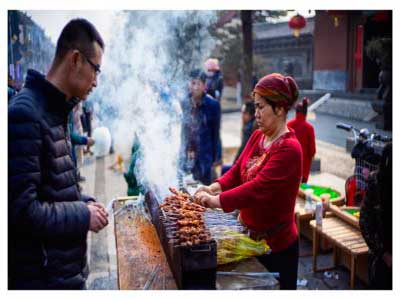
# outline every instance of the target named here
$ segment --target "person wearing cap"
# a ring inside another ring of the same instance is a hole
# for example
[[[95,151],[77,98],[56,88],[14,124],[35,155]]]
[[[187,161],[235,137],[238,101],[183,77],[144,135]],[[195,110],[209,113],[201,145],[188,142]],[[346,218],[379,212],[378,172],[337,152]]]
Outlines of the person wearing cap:
[[[312,161],[314,156],[316,152],[316,145],[314,129],[313,127],[306,119],[308,108],[309,101],[308,98],[304,97],[301,102],[296,105],[296,116],[287,123],[287,126],[293,129],[302,147],[303,157],[303,169],[302,182],[307,183],[309,176],[311,168]]]
[[[218,59],[212,58],[208,58],[210,59],[207,59],[204,65],[206,70],[207,79],[206,80],[206,92],[214,98],[219,101],[221,100],[222,93],[223,89],[223,77],[220,68]]]
[[[293,131],[286,126],[287,113],[296,101],[298,97],[298,88],[293,78],[275,73],[260,78],[253,91],[256,121],[259,128],[253,133],[239,158],[229,171],[209,186],[199,188],[195,193],[195,197],[204,207],[219,208],[228,213],[239,209],[239,220],[247,227],[250,237],[256,240],[265,240],[273,252],[258,257],[259,261],[271,272],[280,272],[279,280],[281,289],[296,289],[297,285],[298,253],[298,234],[295,222],[295,204],[302,174],[302,153],[301,146]]]
[[[189,92],[188,101],[182,102],[182,110],[185,117],[183,121],[182,133],[184,160],[184,169],[193,174],[194,179],[198,180],[204,184],[211,184],[212,178],[212,168],[213,164],[216,160],[219,134],[221,112],[219,102],[214,99],[206,93],[206,74],[199,70],[195,70],[190,73]]]

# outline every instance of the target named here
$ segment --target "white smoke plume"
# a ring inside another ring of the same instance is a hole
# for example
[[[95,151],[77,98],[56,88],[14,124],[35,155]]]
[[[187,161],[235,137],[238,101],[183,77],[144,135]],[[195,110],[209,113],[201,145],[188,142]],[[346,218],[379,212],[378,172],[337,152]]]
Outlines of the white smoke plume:
[[[102,73],[99,79],[98,86],[93,96],[98,126],[106,126],[110,129],[116,151],[128,153],[136,133],[141,146],[140,156],[135,172],[138,181],[148,190],[152,190],[160,202],[168,193],[168,186],[178,186],[179,165],[178,161],[181,144],[181,126],[182,114],[179,103],[186,97],[188,82],[188,72],[193,68],[202,68],[204,61],[210,53],[213,46],[213,41],[206,28],[215,19],[215,13],[206,11],[124,11],[116,14],[113,24],[113,37],[105,50],[102,67]]]

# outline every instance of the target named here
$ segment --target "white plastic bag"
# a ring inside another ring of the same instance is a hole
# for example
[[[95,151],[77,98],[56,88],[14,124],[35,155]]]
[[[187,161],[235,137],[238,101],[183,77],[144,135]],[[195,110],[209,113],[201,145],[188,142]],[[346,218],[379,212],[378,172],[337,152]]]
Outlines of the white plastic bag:
[[[97,127],[94,131],[92,136],[95,141],[93,148],[94,153],[96,157],[100,157],[104,156],[108,154],[111,146],[111,135],[109,129],[105,127]]]

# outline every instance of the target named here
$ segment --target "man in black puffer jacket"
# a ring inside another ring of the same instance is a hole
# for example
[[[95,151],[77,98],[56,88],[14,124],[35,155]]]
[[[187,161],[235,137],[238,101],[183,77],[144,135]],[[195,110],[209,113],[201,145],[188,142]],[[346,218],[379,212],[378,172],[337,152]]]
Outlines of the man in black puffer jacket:
[[[84,289],[88,273],[86,257],[86,241],[88,231],[98,232],[108,224],[107,215],[103,205],[96,203],[95,199],[81,194],[77,182],[76,170],[71,155],[71,145],[67,122],[69,113],[77,102],[84,100],[97,83],[104,46],[100,35],[92,24],[83,19],[76,19],[69,22],[64,28],[57,42],[55,58],[46,77],[33,70],[28,71],[24,88],[11,101],[8,110],[8,252],[9,261],[8,270],[9,289]]]

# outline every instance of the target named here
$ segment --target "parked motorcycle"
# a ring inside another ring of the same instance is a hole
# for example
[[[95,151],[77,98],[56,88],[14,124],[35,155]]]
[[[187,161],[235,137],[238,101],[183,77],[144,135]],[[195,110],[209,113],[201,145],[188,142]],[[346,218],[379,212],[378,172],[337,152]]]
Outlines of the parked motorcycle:
[[[343,130],[353,133],[354,141],[354,145],[350,155],[355,161],[354,173],[345,181],[346,205],[349,206],[360,206],[364,198],[367,187],[367,181],[371,172],[375,171],[378,167],[384,146],[388,143],[392,141],[391,137],[380,135],[376,133],[371,133],[367,128],[359,129],[344,123],[337,123],[336,127]]]

